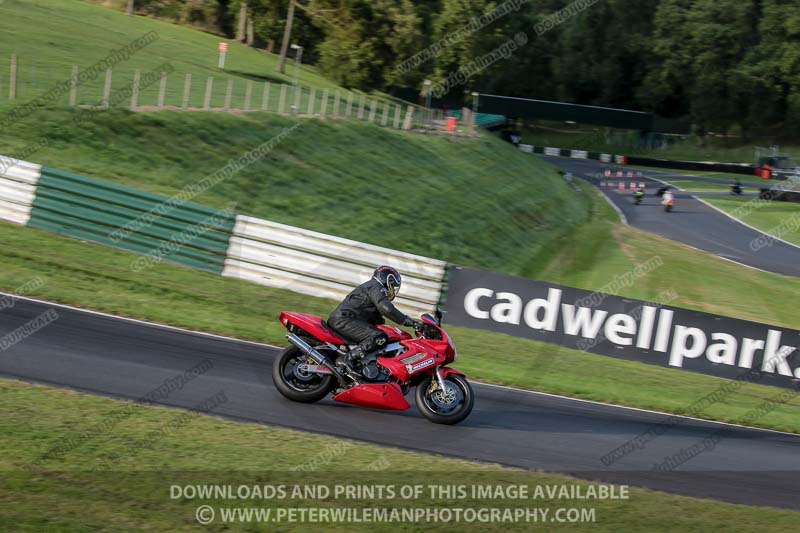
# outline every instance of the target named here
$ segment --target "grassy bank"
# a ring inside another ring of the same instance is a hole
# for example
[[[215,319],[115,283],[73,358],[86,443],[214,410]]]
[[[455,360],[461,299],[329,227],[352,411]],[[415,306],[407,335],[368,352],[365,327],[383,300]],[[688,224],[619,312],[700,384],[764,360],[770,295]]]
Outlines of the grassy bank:
[[[284,331],[276,319],[279,312],[286,309],[326,315],[335,306],[335,302],[256,285],[166,263],[133,273],[130,266],[137,255],[6,223],[0,224],[0,244],[6,252],[0,258],[0,287],[11,291],[38,277],[45,282],[29,295],[124,315],[281,345]],[[597,400],[682,413],[697,399],[720,387],[725,380],[692,373],[606,357],[493,333],[454,327],[448,328],[460,349],[458,367],[475,379]],[[794,295],[800,280],[760,273],[690,250],[678,254],[678,245],[659,240],[663,266],[623,292],[652,301],[665,289],[673,290],[678,297],[673,304],[795,326],[799,323]],[[591,256],[573,257],[564,251],[545,267],[549,272],[566,271],[571,275],[559,280],[576,285],[600,282],[596,276],[615,273],[615,262],[643,261],[652,258],[643,250],[655,237],[631,229],[612,233],[610,238],[626,240],[618,252],[606,250],[604,262],[598,262],[596,270],[581,264]],[[692,415],[734,421],[778,392],[776,388],[746,383],[736,395]],[[757,422],[767,427],[800,432],[797,406],[788,404],[778,406]],[[686,283],[690,271],[713,268],[720,276],[704,283]],[[575,243],[590,246],[598,234],[587,228],[584,235],[574,235]],[[785,283],[789,289],[776,294],[765,289],[775,283]],[[723,293],[725,286],[738,288]]]
[[[166,63],[173,67],[166,90],[166,105],[182,106],[185,74],[193,74],[189,104],[198,107],[203,106],[207,77],[213,77],[211,107],[222,107],[225,102],[228,81],[232,81],[231,107],[243,108],[247,81],[292,84],[294,80],[294,66],[290,64],[284,75],[276,71],[278,56],[230,40],[224,71],[218,68],[217,43],[226,40],[218,36],[146,17],[128,17],[122,12],[86,2],[71,0],[4,0],[0,6],[0,68],[5,83],[0,84],[0,109],[9,107],[7,78],[11,54],[16,54],[18,67],[17,99],[23,101],[35,98],[71,78],[71,65],[78,65],[79,70],[87,69],[116,50],[122,49],[149,32],[155,32],[157,39],[146,46],[137,49],[127,59],[113,65],[112,92],[130,86],[135,71],[160,73]],[[105,71],[101,71],[77,87],[78,104],[97,104],[102,100]],[[314,67],[303,65],[299,71],[298,82],[302,87],[331,90],[342,89],[318,74]],[[158,99],[159,83],[144,86],[139,97],[139,105],[155,105]],[[261,108],[262,86],[257,85],[252,98],[252,106]],[[270,96],[271,109],[276,109],[279,95],[276,89]],[[64,91],[55,103],[66,104],[69,100],[69,91]],[[124,106],[130,103],[129,97],[118,103]]]
[[[41,111],[5,130],[0,138],[0,154],[12,153],[46,138],[48,144],[28,160],[170,196],[197,182],[298,123],[302,124],[264,156],[223,182],[195,197],[193,201],[220,208],[235,203],[237,212],[462,264],[477,265],[522,274],[544,247],[559,240],[589,218],[589,192],[577,193],[548,165],[488,135],[479,139],[454,139],[409,133],[346,120],[299,119],[259,113],[242,116],[197,112],[167,112],[133,113],[123,109],[100,112],[84,123],[75,123],[77,112],[68,109]]]
[[[462,498],[441,498],[426,492],[416,499],[361,497],[293,497],[293,485],[333,487],[337,484],[392,485],[399,495],[401,485],[458,484],[488,486],[526,485],[532,495],[537,485],[580,485],[585,492],[590,484],[565,476],[518,470],[417,453],[264,426],[236,423],[205,415],[158,407],[135,407],[121,424],[110,425],[106,422],[128,408],[125,402],[60,389],[1,379],[0,428],[4,437],[0,442],[0,521],[18,531],[68,531],[87,530],[120,531],[195,531],[198,526],[196,510],[202,503],[217,508],[216,520],[205,527],[209,530],[279,528],[284,531],[396,531],[401,527],[445,531],[528,531],[534,527],[550,530],[633,531],[752,531],[760,527],[775,531],[795,531],[799,514],[791,511],[727,504],[631,488],[624,499],[591,500],[482,498],[468,494]],[[594,509],[593,520],[582,523],[434,523],[426,524],[368,523],[269,523],[222,523],[219,507],[284,509],[291,508],[372,508],[399,509],[407,507],[524,508],[534,505],[555,515],[557,508]],[[173,489],[197,484],[260,487],[286,486],[286,498],[264,499],[189,498]],[[664,522],[663,509],[681,509]],[[78,444],[64,448],[64,441]]]

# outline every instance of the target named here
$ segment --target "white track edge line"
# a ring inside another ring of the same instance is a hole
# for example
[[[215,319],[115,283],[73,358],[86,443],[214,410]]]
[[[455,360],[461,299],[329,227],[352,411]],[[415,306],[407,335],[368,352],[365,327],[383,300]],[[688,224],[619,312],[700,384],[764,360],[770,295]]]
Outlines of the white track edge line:
[[[720,421],[700,418],[660,411],[579,398],[503,385],[494,384],[476,380],[471,381],[487,387],[500,388],[522,393],[546,396],[567,400],[642,412],[682,418],[692,420],[736,427],[758,431],[762,431],[798,437],[800,434],[765,428],[755,427]],[[191,330],[174,326],[102,312],[34,298],[12,294],[0,291],[0,295],[8,296],[22,300],[51,305],[84,313],[120,320],[176,331],[265,347],[280,349],[283,347],[258,342],[240,339],[223,335]]]
[[[770,234],[753,226],[717,207],[697,196],[692,197],[729,218],[755,231],[760,234],[781,242],[790,246],[800,249],[800,245],[795,244]]]
[[[606,195],[605,191],[601,189],[592,183],[590,182],[593,187],[597,190],[610,206],[616,211],[620,218],[621,223],[624,225],[629,225],[627,218],[622,210]]]
[[[274,348],[281,348],[281,347],[255,341],[246,340],[219,334],[193,330],[170,325],[103,312],[64,304],[0,291],[0,295],[33,302],[46,304],[62,308],[99,316],[141,324],[169,330],[192,334],[253,345]]]

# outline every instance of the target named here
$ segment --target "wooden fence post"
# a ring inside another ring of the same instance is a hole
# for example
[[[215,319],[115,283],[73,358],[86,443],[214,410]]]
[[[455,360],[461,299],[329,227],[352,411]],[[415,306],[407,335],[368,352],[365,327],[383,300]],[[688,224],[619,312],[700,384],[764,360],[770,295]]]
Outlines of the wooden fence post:
[[[224,107],[225,111],[230,110],[231,106],[233,86],[233,80],[229,78],[227,87]]]
[[[182,108],[188,110],[191,91],[192,73],[187,73],[185,77],[184,92],[182,102]]]
[[[213,85],[213,80],[214,78],[210,76],[207,80],[206,89],[204,99],[204,103],[203,108],[207,110],[210,109],[212,95]]]
[[[340,116],[340,93],[338,89],[335,91],[334,102],[334,110],[333,114],[336,118]]]
[[[360,97],[360,101],[358,113],[358,119],[362,119],[364,114],[365,99],[365,95],[363,93]]]
[[[104,87],[103,92],[102,107],[106,108],[110,108],[110,96],[112,77],[112,69],[110,68],[106,70]]]
[[[346,118],[350,118],[352,113],[352,108],[351,110],[352,104],[353,94],[352,92],[348,92],[347,102],[346,103],[345,116]]]
[[[158,109],[163,109],[164,108],[166,92],[167,82],[167,73],[162,71],[161,76],[158,101]]]
[[[244,108],[245,111],[249,111],[251,106],[252,91],[253,85],[252,80],[247,80],[246,86],[246,90]],[[249,23],[252,24],[252,22]]]
[[[70,87],[69,106],[76,106],[77,102],[77,87],[78,65],[72,65],[72,71],[70,81]]]
[[[262,111],[268,111],[269,104],[270,88],[270,82],[265,82],[262,95]]]
[[[384,102],[383,110],[382,114],[381,123],[382,127],[387,125],[388,118],[388,114],[389,106],[388,102]]]
[[[400,115],[402,110],[402,106],[396,104],[394,107],[394,116],[393,127],[394,129],[398,129],[400,125]]]
[[[17,58],[16,54],[12,54],[11,57],[10,75],[9,84],[9,99],[13,101],[16,97],[17,73]]]
[[[285,103],[286,94],[287,90],[287,85],[282,83],[281,87],[278,112],[280,113],[284,113]]]
[[[411,105],[408,105],[407,111],[403,126],[403,130],[412,130],[414,109]]]
[[[300,110],[300,105],[302,93],[302,87],[298,84],[295,89],[294,94],[294,100],[292,109],[293,113],[299,114]]]
[[[377,100],[374,98],[370,107],[369,119],[367,120],[371,123],[375,122],[374,121],[377,108]]]
[[[328,98],[329,91],[326,87],[323,92],[322,100],[321,105],[321,115],[323,118],[325,117],[327,112]]]
[[[139,69],[137,69],[134,74],[134,78],[133,82],[131,102],[130,109],[135,110],[138,106],[138,99],[140,87],[140,80],[141,74]]]

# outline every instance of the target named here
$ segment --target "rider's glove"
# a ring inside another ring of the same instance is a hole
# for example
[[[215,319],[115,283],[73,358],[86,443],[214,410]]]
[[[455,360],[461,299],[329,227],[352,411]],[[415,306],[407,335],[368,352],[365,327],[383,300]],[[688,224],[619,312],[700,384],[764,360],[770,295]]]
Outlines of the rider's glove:
[[[403,323],[404,326],[408,327],[412,327],[416,330],[417,330],[421,329],[424,325],[424,323],[420,321],[407,316]]]

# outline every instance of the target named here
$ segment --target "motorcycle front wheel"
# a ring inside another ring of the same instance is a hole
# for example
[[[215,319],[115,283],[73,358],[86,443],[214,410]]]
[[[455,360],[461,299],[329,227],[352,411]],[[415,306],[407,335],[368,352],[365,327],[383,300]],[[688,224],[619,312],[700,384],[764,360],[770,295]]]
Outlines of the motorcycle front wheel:
[[[445,390],[443,391],[433,376],[426,378],[416,387],[415,398],[418,409],[423,416],[434,423],[452,425],[463,421],[472,411],[474,404],[474,394],[470,385],[465,377],[457,374],[449,374],[444,380]]]
[[[330,375],[323,375],[310,373],[303,371],[300,365],[305,364],[316,364],[297,347],[292,346],[282,352],[280,356],[275,359],[272,370],[273,381],[278,391],[285,397],[293,401],[305,403],[312,403],[323,399],[332,389],[334,385],[334,377]]]

